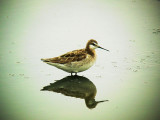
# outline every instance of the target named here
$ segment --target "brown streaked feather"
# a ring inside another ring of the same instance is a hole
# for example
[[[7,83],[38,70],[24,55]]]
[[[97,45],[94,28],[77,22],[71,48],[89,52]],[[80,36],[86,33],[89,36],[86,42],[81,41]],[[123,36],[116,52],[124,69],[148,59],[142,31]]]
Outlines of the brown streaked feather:
[[[43,62],[49,62],[63,64],[73,62],[79,61],[85,59],[87,55],[87,51],[86,53],[85,49],[81,49],[79,50],[75,50],[70,52],[66,52],[68,53],[62,55],[58,57],[51,58],[43,60],[45,61]]]

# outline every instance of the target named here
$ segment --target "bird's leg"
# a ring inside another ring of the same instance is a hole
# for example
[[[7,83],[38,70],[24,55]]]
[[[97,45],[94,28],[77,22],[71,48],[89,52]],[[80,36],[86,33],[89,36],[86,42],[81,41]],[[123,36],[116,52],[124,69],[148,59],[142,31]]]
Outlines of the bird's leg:
[[[72,74],[71,72],[71,76],[74,76]]]
[[[76,71],[75,76],[77,76],[77,72]]]

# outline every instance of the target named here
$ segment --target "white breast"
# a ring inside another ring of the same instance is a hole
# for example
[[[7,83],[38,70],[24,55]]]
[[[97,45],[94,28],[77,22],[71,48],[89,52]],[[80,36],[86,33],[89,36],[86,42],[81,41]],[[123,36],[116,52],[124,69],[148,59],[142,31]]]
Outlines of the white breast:
[[[76,73],[84,71],[88,69],[92,66],[94,65],[92,64],[94,64],[96,60],[96,55],[94,58],[90,55],[87,55],[87,56],[84,60],[80,61],[73,62],[64,64],[52,63],[47,63],[54,66],[67,72],[72,73]]]

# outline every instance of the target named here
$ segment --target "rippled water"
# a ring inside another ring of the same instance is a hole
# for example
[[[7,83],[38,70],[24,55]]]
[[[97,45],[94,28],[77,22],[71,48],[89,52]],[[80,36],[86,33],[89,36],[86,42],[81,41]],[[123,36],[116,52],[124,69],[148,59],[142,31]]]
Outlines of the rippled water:
[[[153,119],[158,120],[160,109],[160,97],[159,93],[160,83],[160,77],[159,73],[160,69],[160,17],[159,13],[160,7],[160,2],[157,0],[125,0],[113,1],[109,0],[81,1],[51,1],[53,0],[40,1],[36,0],[32,1],[19,1],[14,0],[10,1],[1,1],[0,6],[0,83],[0,115],[2,120],[80,120],[149,120]],[[96,39],[101,46],[111,51],[109,52],[97,49],[97,60],[95,65],[87,71],[79,73],[78,76],[69,76],[70,74],[42,62],[40,59],[58,56],[66,52],[77,49],[84,48],[87,41],[92,38]]]

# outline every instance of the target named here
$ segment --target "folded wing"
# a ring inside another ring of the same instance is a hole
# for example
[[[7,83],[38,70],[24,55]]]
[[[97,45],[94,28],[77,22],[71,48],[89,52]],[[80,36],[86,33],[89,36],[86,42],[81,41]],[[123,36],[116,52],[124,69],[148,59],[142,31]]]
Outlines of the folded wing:
[[[73,62],[80,61],[86,58],[87,56],[86,51],[83,49],[79,49],[81,50],[75,50],[62,55],[58,57],[51,58],[45,59],[41,59],[42,61],[47,62],[55,63],[64,64]]]

